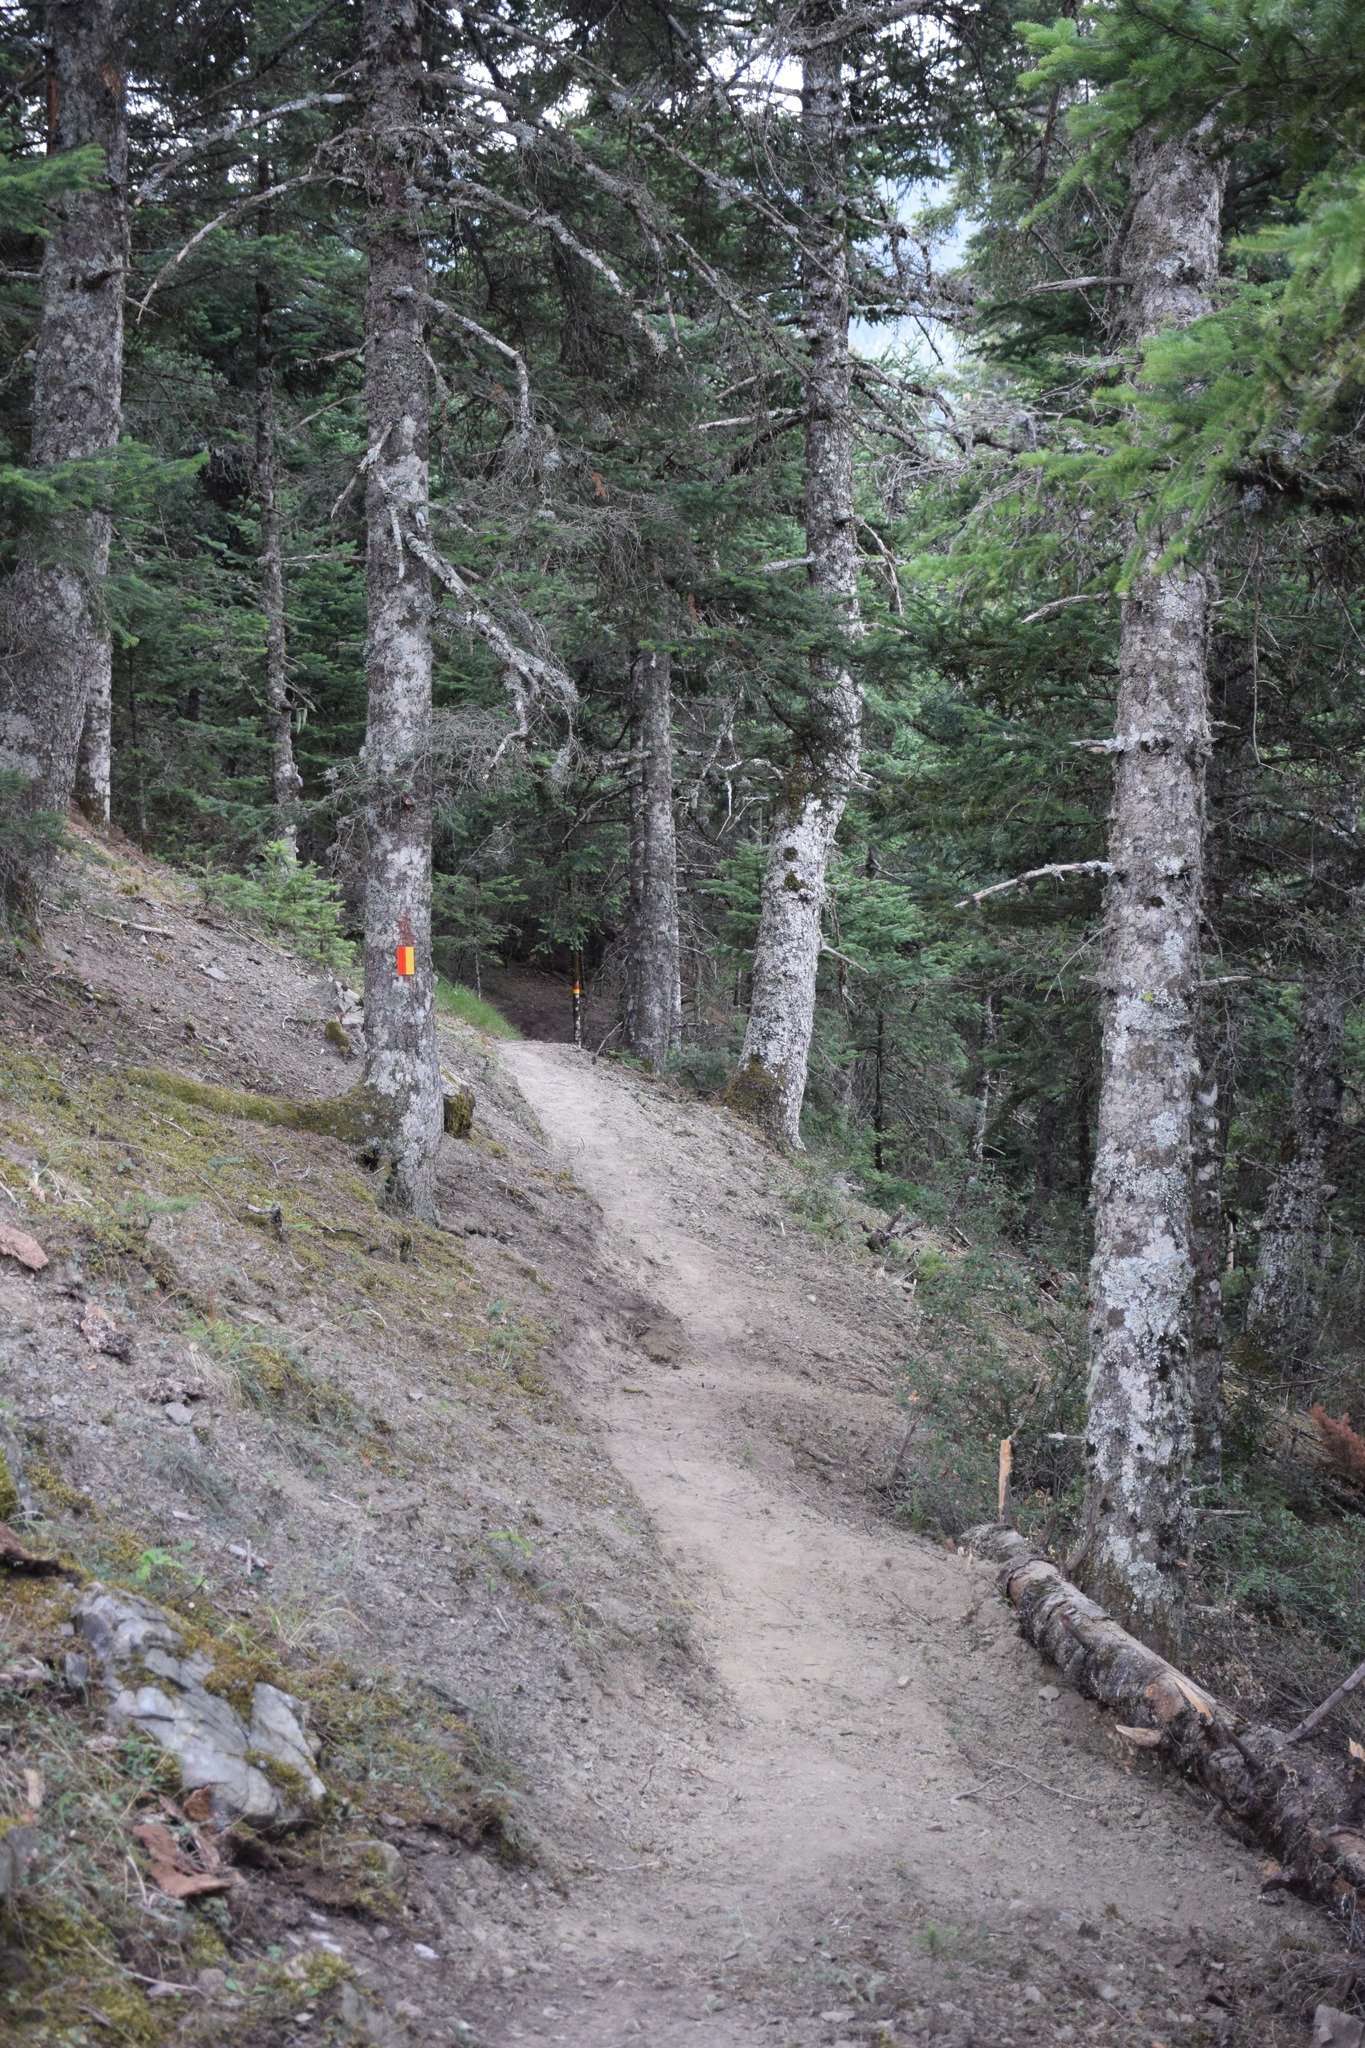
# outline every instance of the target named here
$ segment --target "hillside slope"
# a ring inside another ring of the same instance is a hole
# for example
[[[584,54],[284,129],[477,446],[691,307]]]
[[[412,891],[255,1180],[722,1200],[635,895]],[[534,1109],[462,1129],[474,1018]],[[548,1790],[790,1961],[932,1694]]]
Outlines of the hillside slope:
[[[337,995],[306,963],[198,911],[192,889],[145,860],[93,852],[73,864],[47,952],[0,980],[0,1167],[5,1215],[42,1239],[52,1263],[36,1276],[0,1259],[5,1411],[42,1515],[29,1534],[278,1660],[301,1697],[317,1693],[323,1775],[347,1787],[342,1818],[312,1851],[261,1848],[207,1940],[205,1907],[110,1902],[99,1984],[62,2007],[44,1953],[40,1906],[62,1903],[74,1832],[46,1802],[40,1851],[1,1956],[22,2039],[75,2040],[118,1976],[131,2002],[98,2039],[628,2044],[918,2044],[1291,2042],[1305,2036],[1275,1989],[1331,1947],[1327,1931],[1290,1904],[1257,1901],[1257,1866],[1192,1795],[1118,1752],[1102,1715],[1055,1685],[1015,1637],[986,1572],[886,1521],[877,1492],[905,1439],[894,1366],[915,1339],[905,1298],[871,1263],[809,1235],[793,1210],[800,1179],[725,1115],[557,1045],[492,1043],[447,1026],[447,1055],[479,1090],[473,1138],[441,1148],[442,1233],[386,1217],[348,1147],[212,1092],[227,1086],[284,1101],[341,1094],[356,1069],[323,1035]],[[60,1698],[9,1732],[9,1762],[59,1776],[60,1727],[90,1704]],[[57,1654],[12,1589],[0,1584],[5,1663]],[[357,1817],[393,1881],[370,1889],[342,1881]],[[96,1350],[82,1329],[93,1302],[119,1330],[120,1351]],[[460,1769],[433,1779],[432,1744]],[[106,1912],[92,1878],[78,1910]],[[82,1796],[75,1742],[68,1809]]]

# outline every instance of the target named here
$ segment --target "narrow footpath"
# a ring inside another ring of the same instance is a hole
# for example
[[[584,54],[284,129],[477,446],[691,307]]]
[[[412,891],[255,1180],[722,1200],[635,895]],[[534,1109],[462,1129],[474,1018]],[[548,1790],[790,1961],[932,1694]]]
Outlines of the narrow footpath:
[[[521,1042],[504,1057],[558,1159],[601,1205],[600,1263],[657,1311],[641,1350],[592,1339],[580,1389],[678,1577],[695,1636],[718,1681],[716,1702],[688,1728],[662,1724],[645,1782],[627,1782],[606,1753],[594,1760],[596,1800],[622,1816],[622,1856],[569,1887],[547,1952],[563,1956],[563,1969],[479,2014],[479,2037],[494,2042],[754,2048],[756,2043],[1102,2041],[1160,2044],[1231,2041],[1217,1981],[1303,1924],[1296,1906],[1259,1902],[1257,1864],[1186,1790],[1125,1752],[1098,1711],[1065,1690],[1015,1635],[988,1572],[892,1525],[866,1496],[866,1467],[887,1468],[904,1433],[891,1367],[912,1330],[902,1298],[863,1263],[789,1222],[752,1171],[757,1148],[726,1119],[563,1047]],[[828,2003],[811,2015],[811,1982],[828,1984]]]

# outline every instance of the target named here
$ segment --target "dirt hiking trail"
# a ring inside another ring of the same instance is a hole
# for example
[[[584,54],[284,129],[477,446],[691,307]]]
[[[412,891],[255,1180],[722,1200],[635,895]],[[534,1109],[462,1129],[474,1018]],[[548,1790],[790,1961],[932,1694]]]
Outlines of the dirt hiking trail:
[[[904,1432],[889,1368],[910,1337],[904,1298],[866,1267],[784,1222],[769,1190],[784,1171],[728,1119],[561,1047],[521,1042],[503,1056],[558,1160],[601,1205],[600,1265],[653,1310],[639,1351],[582,1326],[579,1395],[604,1425],[611,1458],[642,1504],[692,1609],[694,1632],[719,1684],[714,1710],[656,1730],[643,1780],[604,1747],[594,1763],[597,1804],[624,1817],[620,1856],[575,1888],[557,1929],[566,1972],[480,2019],[491,2040],[600,2048],[636,2040],[741,2048],[772,2042],[1228,2041],[1239,2037],[1216,1995],[1223,1955],[1286,1935],[1298,1909],[1258,1904],[1257,1866],[1189,1793],[1122,1755],[1103,1716],[1064,1688],[1016,1637],[988,1572],[888,1524],[860,1494],[890,1466]],[[827,1984],[824,2008],[809,2013],[809,1988]]]
[[[421,1729],[476,1728],[483,1755],[468,1796],[509,1787],[511,1844],[476,1846],[377,1721],[361,1820],[395,1875],[387,1906],[356,1891],[326,1830],[296,1861],[243,1871],[232,1923],[244,1956],[332,1957],[359,2003],[348,2020],[336,1991],[262,2030],[221,1968],[179,1988],[192,2040],[243,2048],[635,2048],[1033,2048],[1305,2048],[1305,2014],[1341,1950],[1338,1930],[1259,1884],[1258,1865],[1201,1799],[1131,1750],[1018,1639],[990,1573],[890,1519],[891,1477],[933,1450],[908,1432],[896,1374],[926,1335],[912,1299],[860,1248],[817,1231],[813,1183],[730,1117],[625,1068],[543,1040],[500,1045],[447,1021],[443,1050],[478,1096],[472,1136],[441,1145],[441,1230],[407,1243],[345,1144],[152,1086],[144,1063],[189,1082],[312,1100],[352,1086],[356,1066],[326,1033],[338,991],[320,971],[207,910],[183,881],[127,847],[69,863],[47,957],[0,978],[0,1147],[16,1212],[61,1252],[41,1274],[0,1269],[0,1414],[44,1473],[43,1539],[119,1580],[136,1561],[180,1559],[217,1619],[277,1661],[304,1698],[365,1700],[370,1681],[402,1683]],[[125,1329],[127,1346],[93,1359],[83,1320],[91,1304]],[[274,1392],[244,1375],[262,1357],[282,1374]]]

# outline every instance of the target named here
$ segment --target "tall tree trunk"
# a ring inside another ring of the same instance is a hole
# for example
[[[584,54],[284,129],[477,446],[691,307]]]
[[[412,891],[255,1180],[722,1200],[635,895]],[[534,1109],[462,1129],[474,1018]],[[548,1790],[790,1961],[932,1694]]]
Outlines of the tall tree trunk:
[[[127,158],[125,10],[123,0],[64,0],[50,9],[57,148],[62,152],[97,145],[106,165],[99,182],[58,197],[42,263],[40,324],[36,343],[31,460],[37,469],[98,455],[117,444],[121,409]],[[20,777],[20,812],[64,816],[78,783],[82,806],[96,823],[108,823],[111,638],[100,589],[109,561],[110,520],[102,511],[64,515],[55,532],[25,545],[0,606],[0,770]],[[35,921],[49,861],[38,854],[27,872],[6,888],[14,910]]]
[[[828,860],[859,763],[863,698],[839,653],[813,662],[806,727],[774,813],[754,963],[752,1002],[739,1065],[728,1098],[786,1149],[800,1149],[800,1122],[813,1024]],[[853,438],[846,217],[846,111],[841,48],[836,41],[806,54],[803,61],[802,120],[808,255],[803,287],[803,320],[807,343],[804,519],[811,585],[831,602],[847,635],[858,631],[857,556],[853,500]]]
[[[1257,1261],[1249,1298],[1246,1323],[1247,1345],[1287,1380],[1299,1379],[1311,1368],[1316,1349],[1319,1296],[1332,1190],[1328,1177],[1342,1122],[1345,997],[1340,974],[1328,968],[1304,988],[1297,1033],[1296,1068],[1288,1135],[1279,1172],[1271,1185],[1259,1227]]]
[[[425,539],[428,522],[429,389],[424,334],[427,281],[421,210],[412,175],[413,156],[422,146],[423,85],[419,0],[364,0],[364,66],[370,89],[370,171],[367,292],[365,301],[367,697],[365,756],[365,1092],[377,1149],[396,1207],[436,1220],[435,1163],[442,1125],[442,1094],[435,1030],[431,935],[431,596],[429,574],[406,547],[409,534]]]
[[[1095,1173],[1086,1490],[1076,1565],[1086,1589],[1127,1627],[1161,1650],[1175,1646],[1182,1622],[1182,1577],[1190,1529],[1191,1395],[1189,1346],[1191,1121],[1195,1078],[1195,1000],[1199,980],[1204,768],[1208,749],[1207,658],[1211,590],[1203,573],[1148,568],[1137,577],[1123,606],[1102,1010],[1103,1045]],[[1130,206],[1120,263],[1122,332],[1136,345],[1207,310],[1218,266],[1223,172],[1203,131],[1167,140],[1145,133],[1135,145]]]
[[[275,360],[270,286],[264,275],[255,282],[256,318],[256,378],[255,479],[259,533],[260,598],[266,631],[266,707],[274,801],[279,814],[280,834],[293,848],[297,833],[297,804],[303,786],[294,758],[292,734],[292,696],[288,681],[282,537],[278,498],[278,449],[275,401]],[[269,189],[270,169],[263,155],[258,162],[258,189]],[[262,237],[268,230],[267,207],[261,209],[259,226]]]
[[[635,760],[630,823],[630,920],[624,1042],[654,1072],[661,1072],[679,1039],[681,1026],[678,904],[672,762],[671,699],[671,657],[667,651],[638,648],[631,665],[631,742]]]

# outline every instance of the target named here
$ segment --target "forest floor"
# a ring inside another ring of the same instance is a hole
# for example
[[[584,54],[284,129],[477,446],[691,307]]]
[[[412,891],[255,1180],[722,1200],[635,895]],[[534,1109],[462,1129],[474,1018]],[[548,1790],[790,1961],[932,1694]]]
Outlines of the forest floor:
[[[473,1139],[441,1148],[442,1232],[406,1233],[383,1215],[343,1144],[156,1094],[144,1067],[288,1097],[340,1093],[356,1070],[323,1039],[336,996],[315,968],[203,911],[180,880],[127,852],[75,862],[45,957],[0,980],[0,1178],[54,1263],[35,1278],[0,1260],[5,1412],[33,1462],[45,1535],[109,1578],[141,1558],[135,1582],[271,1641],[303,1698],[338,1664],[457,1706],[514,1806],[504,1845],[466,1846],[431,1807],[395,1789],[376,1736],[367,1824],[401,1860],[402,1882],[386,1902],[289,1864],[247,1871],[218,1968],[160,1962],[159,2033],[89,2038],[279,2044],[361,2037],[378,2044],[694,2048],[1004,2048],[1051,2041],[1147,2048],[1296,2043],[1339,1945],[1329,1924],[1259,1885],[1258,1862],[1199,1797],[1117,1743],[1106,1716],[1073,1694],[1019,1640],[988,1572],[887,1517],[885,1485],[908,1443],[897,1365],[917,1340],[909,1300],[874,1262],[801,1221],[802,1176],[725,1113],[560,1044],[489,1042],[448,1027],[445,1050],[480,1094]],[[244,1994],[248,1954],[330,1956],[366,2001],[338,2004],[338,1982],[312,1978],[263,2026]],[[92,1356],[79,1324],[93,1300],[131,1332],[125,1356]],[[44,2016],[21,1910],[0,1959]],[[54,1773],[38,1721],[6,1726],[0,1748]],[[192,1379],[194,1427],[171,1414],[167,1384]],[[33,1882],[57,1884],[70,1859],[57,1842]]]

